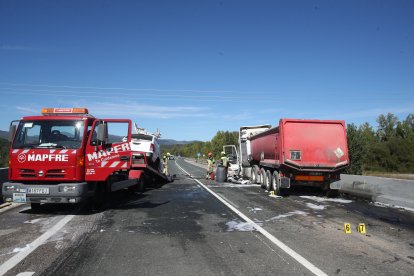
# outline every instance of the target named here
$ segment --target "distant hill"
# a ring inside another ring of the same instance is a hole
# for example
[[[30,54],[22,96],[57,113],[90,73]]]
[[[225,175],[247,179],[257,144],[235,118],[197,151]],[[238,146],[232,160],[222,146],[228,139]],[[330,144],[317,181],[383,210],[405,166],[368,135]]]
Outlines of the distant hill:
[[[8,140],[8,131],[4,131],[0,130],[0,138]]]
[[[183,145],[195,142],[198,142],[196,141],[179,141],[171,139],[159,139],[159,142],[160,146],[179,145]],[[8,133],[9,132],[0,130],[0,138],[8,140]],[[112,141],[118,141],[123,138],[122,137],[113,135],[109,135],[109,140]]]

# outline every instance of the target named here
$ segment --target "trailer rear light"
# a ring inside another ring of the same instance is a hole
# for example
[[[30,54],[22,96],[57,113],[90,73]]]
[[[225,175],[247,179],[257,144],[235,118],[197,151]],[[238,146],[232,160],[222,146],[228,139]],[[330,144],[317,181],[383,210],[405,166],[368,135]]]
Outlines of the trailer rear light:
[[[323,176],[319,176],[305,175],[297,175],[296,177],[295,175],[295,180],[298,181],[311,181],[322,182],[324,180]]]

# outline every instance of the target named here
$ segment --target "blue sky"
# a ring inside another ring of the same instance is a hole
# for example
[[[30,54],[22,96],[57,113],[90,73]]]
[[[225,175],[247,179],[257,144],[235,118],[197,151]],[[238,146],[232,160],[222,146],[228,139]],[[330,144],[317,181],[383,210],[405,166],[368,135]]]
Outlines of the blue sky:
[[[240,126],[268,123],[276,126],[280,118],[342,119],[349,123],[370,122],[374,127],[376,116],[390,112],[403,119],[414,110],[414,1],[408,1],[200,1],[10,1],[0,0],[0,130],[7,130],[10,121],[26,115],[39,114],[41,107],[87,107],[95,117],[128,118],[150,130],[160,129],[163,137],[180,140],[210,140],[218,130],[237,130]]]

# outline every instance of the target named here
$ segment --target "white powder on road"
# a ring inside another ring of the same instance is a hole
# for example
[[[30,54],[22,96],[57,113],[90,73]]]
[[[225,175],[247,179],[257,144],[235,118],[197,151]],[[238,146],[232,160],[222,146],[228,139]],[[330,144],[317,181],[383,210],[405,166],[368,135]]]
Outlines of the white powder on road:
[[[294,211],[284,214],[279,215],[271,218],[265,221],[267,222],[281,219],[292,216],[297,215],[307,216],[308,214],[307,212],[301,211]]]
[[[39,218],[37,219],[29,220],[24,222],[24,223],[29,224],[34,224],[42,221],[43,219],[44,218]]]
[[[253,223],[236,221],[231,221],[226,223],[227,227],[228,227],[227,231],[230,232],[235,231],[248,232],[255,231],[254,225]],[[257,224],[261,225],[258,223],[257,223]]]
[[[23,251],[30,249],[30,245],[28,244],[27,243],[26,247],[20,248],[15,248],[13,251],[13,253],[15,253]]]
[[[308,199],[319,202],[330,202],[345,203],[349,203],[353,202],[352,200],[348,200],[339,198],[328,198],[313,196],[299,196],[302,198]]]
[[[319,205],[311,203],[306,203],[307,207],[308,207],[315,210],[323,210],[328,206],[324,205]]]

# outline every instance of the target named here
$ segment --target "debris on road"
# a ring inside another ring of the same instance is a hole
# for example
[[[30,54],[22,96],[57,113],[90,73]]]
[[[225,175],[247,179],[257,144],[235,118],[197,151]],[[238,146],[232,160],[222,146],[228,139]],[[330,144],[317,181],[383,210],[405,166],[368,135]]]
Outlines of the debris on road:
[[[243,179],[242,177],[239,177],[235,175],[236,176],[232,176],[228,177],[227,182],[238,184],[246,185],[247,184],[252,184],[250,180]]]

